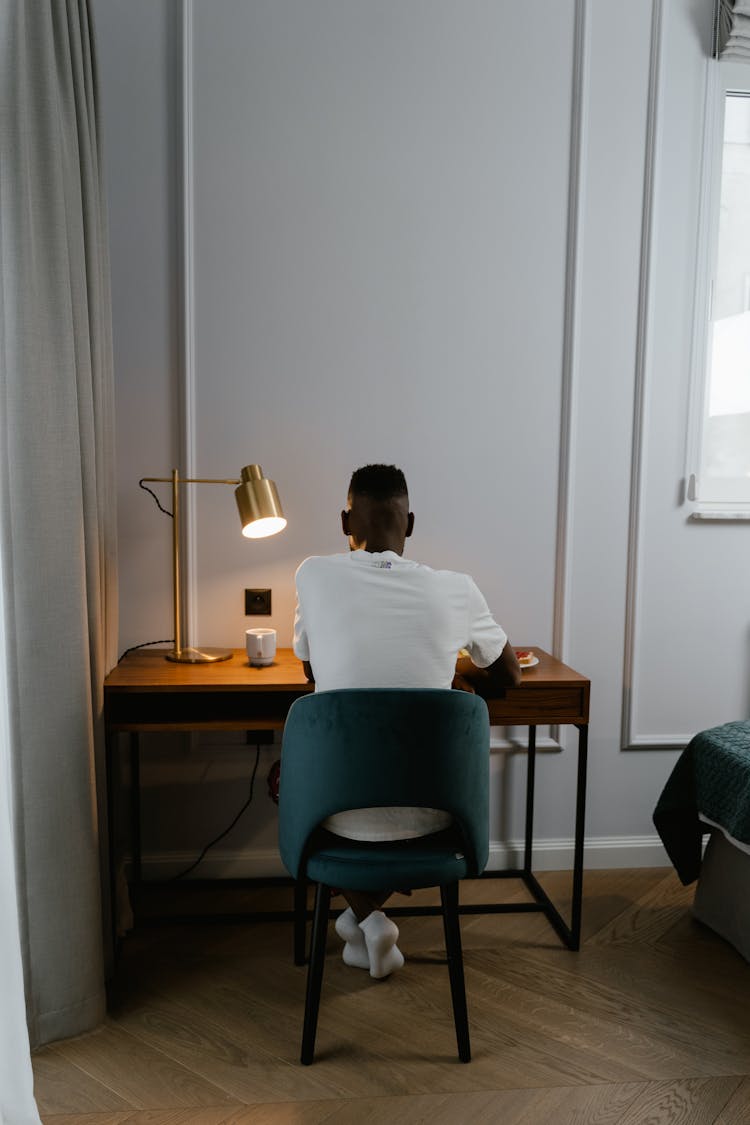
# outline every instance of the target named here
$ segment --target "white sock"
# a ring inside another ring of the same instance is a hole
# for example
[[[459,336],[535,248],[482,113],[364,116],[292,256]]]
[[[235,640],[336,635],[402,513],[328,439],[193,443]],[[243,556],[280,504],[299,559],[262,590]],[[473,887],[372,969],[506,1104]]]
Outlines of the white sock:
[[[370,963],[364,935],[360,928],[352,909],[348,907],[335,921],[334,927],[338,935],[345,943],[342,953],[343,962],[350,966],[370,970]]]
[[[378,910],[373,912],[358,925],[363,934],[368,955],[371,978],[379,979],[386,977],[403,966],[404,958],[396,943],[399,936],[399,930],[393,921],[389,920],[383,912]]]

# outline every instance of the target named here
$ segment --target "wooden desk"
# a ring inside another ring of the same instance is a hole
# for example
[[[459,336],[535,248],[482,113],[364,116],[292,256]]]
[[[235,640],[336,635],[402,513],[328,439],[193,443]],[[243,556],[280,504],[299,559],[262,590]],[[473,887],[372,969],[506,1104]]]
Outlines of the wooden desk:
[[[539,665],[524,671],[522,685],[508,690],[505,698],[487,700],[493,726],[527,726],[529,731],[528,745],[524,861],[522,868],[486,873],[482,878],[514,878],[523,880],[535,901],[527,903],[499,903],[460,908],[466,913],[543,911],[563,942],[571,949],[579,949],[580,935],[590,681],[537,647],[531,649],[539,658]],[[244,650],[236,650],[231,659],[220,663],[197,665],[176,664],[166,660],[162,649],[138,650],[126,656],[104,681],[110,872],[114,927],[115,879],[115,760],[119,750],[119,732],[130,733],[131,779],[131,819],[134,883],[141,879],[139,743],[140,732],[224,730],[281,730],[292,702],[314,689],[306,682],[301,664],[289,649],[280,649],[273,665],[263,668],[249,667]],[[579,729],[571,922],[567,924],[536,879],[532,870],[534,798],[537,725],[570,724]],[[389,907],[391,914],[440,913],[438,907]]]
[[[105,721],[109,730],[139,732],[154,731],[244,730],[281,729],[290,706],[295,699],[313,690],[313,686],[307,682],[300,662],[290,649],[279,649],[273,665],[261,668],[249,666],[245,651],[237,649],[229,660],[210,664],[179,664],[166,660],[162,648],[132,652],[114,668],[104,681]]]

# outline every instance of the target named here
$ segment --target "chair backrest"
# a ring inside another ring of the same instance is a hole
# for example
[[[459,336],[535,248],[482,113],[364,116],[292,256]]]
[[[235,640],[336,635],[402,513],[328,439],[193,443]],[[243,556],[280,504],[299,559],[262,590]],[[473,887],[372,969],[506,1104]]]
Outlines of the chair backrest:
[[[288,871],[296,878],[309,836],[326,817],[343,810],[382,806],[410,806],[443,809],[450,813],[462,831],[464,850],[473,874],[478,874],[487,863],[489,840],[489,718],[486,704],[480,697],[461,691],[433,689],[346,689],[312,694],[296,701],[289,712],[283,734],[279,804],[279,838],[281,857]]]

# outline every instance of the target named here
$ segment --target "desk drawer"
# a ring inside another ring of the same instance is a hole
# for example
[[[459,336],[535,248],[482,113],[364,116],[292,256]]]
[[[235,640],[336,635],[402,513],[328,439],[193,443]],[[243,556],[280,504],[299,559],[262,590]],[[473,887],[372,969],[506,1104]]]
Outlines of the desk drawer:
[[[522,689],[510,689],[505,699],[487,701],[492,725],[544,725],[558,723],[567,724],[588,722],[588,687],[547,687],[535,689],[525,685]]]
[[[243,692],[221,693],[209,692],[113,692],[108,694],[105,706],[105,719],[111,729],[128,730],[178,730],[223,729],[228,730],[277,729],[282,727],[291,704],[297,696],[287,692]],[[306,695],[310,689],[300,689],[299,696]]]

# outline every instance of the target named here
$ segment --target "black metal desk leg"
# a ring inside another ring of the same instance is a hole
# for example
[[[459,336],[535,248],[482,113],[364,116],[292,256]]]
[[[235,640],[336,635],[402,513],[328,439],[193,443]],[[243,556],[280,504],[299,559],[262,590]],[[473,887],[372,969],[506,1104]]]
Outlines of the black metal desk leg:
[[[582,725],[577,728],[579,733],[578,750],[576,811],[571,921],[571,933],[570,948],[577,951],[580,947],[580,941],[582,906],[585,820],[587,766],[588,725]]]
[[[140,884],[142,872],[141,853],[141,817],[139,736],[137,732],[132,732],[130,736],[130,777],[131,791],[130,795],[131,823],[132,882],[136,885]]]
[[[534,812],[535,768],[536,726],[529,726],[527,760],[527,777],[526,800],[524,856],[524,872],[530,874],[532,869],[533,828]]]
[[[108,845],[109,903],[111,934],[113,957],[117,956],[117,873],[115,795],[116,789],[115,778],[116,753],[118,734],[105,727],[105,759]]]

